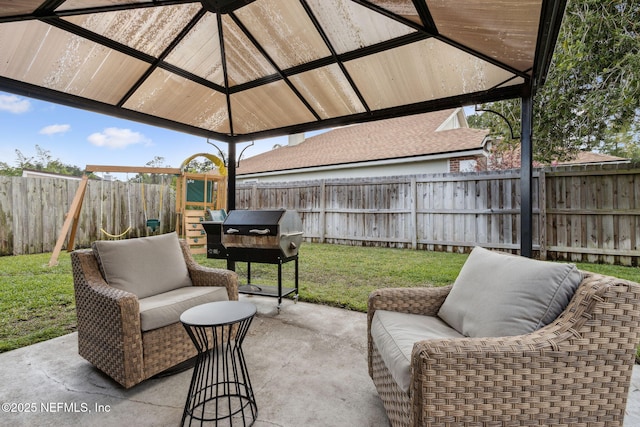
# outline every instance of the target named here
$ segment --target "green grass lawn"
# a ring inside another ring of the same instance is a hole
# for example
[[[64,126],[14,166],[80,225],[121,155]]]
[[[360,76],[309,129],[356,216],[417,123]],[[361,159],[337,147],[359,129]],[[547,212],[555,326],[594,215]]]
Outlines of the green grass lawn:
[[[467,255],[382,248],[313,244],[306,243],[301,246],[299,257],[299,272],[300,300],[331,305],[366,312],[367,299],[370,292],[380,287],[405,287],[431,285],[442,286],[453,282],[466,259]],[[277,285],[277,265],[253,263],[251,267],[252,283],[270,285]],[[294,287],[294,262],[283,263],[283,287]],[[226,268],[226,261],[209,259],[202,255],[195,258],[203,265]],[[242,281],[246,282],[247,263],[236,263],[236,269]]]
[[[369,247],[359,247],[305,243],[301,246],[299,268],[300,300],[331,305],[359,311],[366,311],[367,297],[372,290],[383,287],[440,286],[453,282],[468,255]],[[59,256],[59,265],[48,268],[49,254],[0,257],[0,353],[72,332],[76,325],[72,275],[69,254],[64,252]],[[578,264],[579,268],[640,282],[640,268],[590,264]],[[252,284],[277,285],[277,266],[266,264],[251,264]],[[283,264],[283,287],[293,287],[294,262]],[[203,265],[226,268],[226,261],[209,259],[199,254],[195,259]],[[238,263],[236,269],[242,282],[246,282],[246,263]]]
[[[50,254],[0,257],[0,353],[73,332],[76,327],[76,318],[70,258],[66,252],[60,255],[59,265],[55,267],[48,267]]]

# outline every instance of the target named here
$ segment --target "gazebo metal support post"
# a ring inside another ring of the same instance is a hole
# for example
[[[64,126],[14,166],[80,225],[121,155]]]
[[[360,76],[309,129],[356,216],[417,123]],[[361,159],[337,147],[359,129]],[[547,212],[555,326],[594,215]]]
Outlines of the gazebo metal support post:
[[[533,217],[532,194],[533,176],[532,172],[533,166],[532,133],[532,127],[533,105],[531,91],[522,96],[521,111],[521,218],[520,242],[521,250],[521,255],[527,257],[531,258],[533,254]]]
[[[227,168],[228,172],[227,199],[227,209],[229,212],[236,209],[236,142],[228,142],[228,163]],[[227,269],[235,272],[235,262],[229,259],[227,261]]]

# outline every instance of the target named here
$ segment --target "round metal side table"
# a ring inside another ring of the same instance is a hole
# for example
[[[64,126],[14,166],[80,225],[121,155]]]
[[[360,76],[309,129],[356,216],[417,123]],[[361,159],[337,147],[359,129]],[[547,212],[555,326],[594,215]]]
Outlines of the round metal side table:
[[[242,348],[242,344],[256,311],[255,305],[246,302],[232,301],[219,301],[200,305],[187,310],[181,315],[180,319],[198,351],[182,419],[181,425],[191,425],[195,419],[198,426],[208,421],[217,425],[232,426],[234,422],[244,426],[251,426],[257,417],[258,410],[251,384]]]

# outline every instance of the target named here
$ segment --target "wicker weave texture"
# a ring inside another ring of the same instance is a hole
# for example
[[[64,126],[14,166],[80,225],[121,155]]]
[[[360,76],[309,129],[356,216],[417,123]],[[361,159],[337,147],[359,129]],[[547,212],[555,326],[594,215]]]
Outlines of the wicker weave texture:
[[[374,345],[370,345],[370,372],[393,426],[451,426],[458,425],[481,426],[537,425],[570,426],[622,426],[635,355],[635,349],[640,339],[640,285],[611,277],[584,272],[583,281],[565,311],[551,324],[533,333],[514,337],[446,339],[421,341],[415,344],[412,355],[412,382],[408,396],[389,384],[392,379]],[[406,300],[406,294],[395,290],[386,290],[371,296],[369,320],[376,308],[404,310],[413,310]],[[411,292],[436,296],[428,311],[434,313],[443,300],[442,295],[428,288]],[[396,412],[406,410],[407,404],[411,408],[407,418],[400,417]],[[392,300],[399,294],[403,295],[396,303]],[[388,297],[383,303],[381,294]]]
[[[382,401],[392,426],[397,427],[410,426],[411,402],[408,394],[404,393],[398,386],[386,366],[380,354],[375,346],[373,346],[371,357],[372,357],[372,367],[374,384]]]
[[[143,333],[141,331],[138,299],[135,295],[109,286],[101,274],[96,258],[91,250],[79,250],[71,253],[76,303],[79,354],[84,358],[124,387],[129,388],[196,355],[195,347],[181,324],[177,323]],[[191,279],[195,286],[225,286],[230,300],[238,300],[237,274],[227,270],[206,268],[199,265],[194,261],[185,242],[180,241]]]

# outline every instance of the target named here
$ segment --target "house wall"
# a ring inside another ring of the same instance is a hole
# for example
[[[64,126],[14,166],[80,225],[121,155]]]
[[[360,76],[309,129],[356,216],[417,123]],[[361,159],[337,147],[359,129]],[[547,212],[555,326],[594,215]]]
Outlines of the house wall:
[[[57,178],[77,181],[81,181],[81,177],[71,176],[54,173],[43,172],[41,171],[36,171],[24,169],[22,173],[22,177],[35,178]]]
[[[316,168],[300,169],[296,171],[273,172],[266,174],[261,174],[241,175],[237,177],[237,183],[262,182],[286,182],[323,179],[362,178],[410,175],[440,173],[445,173],[449,172],[449,159],[444,158],[442,159],[417,161],[413,162],[408,162],[403,159],[403,163],[380,162],[377,164],[357,165],[359,164],[350,164],[342,166],[335,166],[324,168]]]

